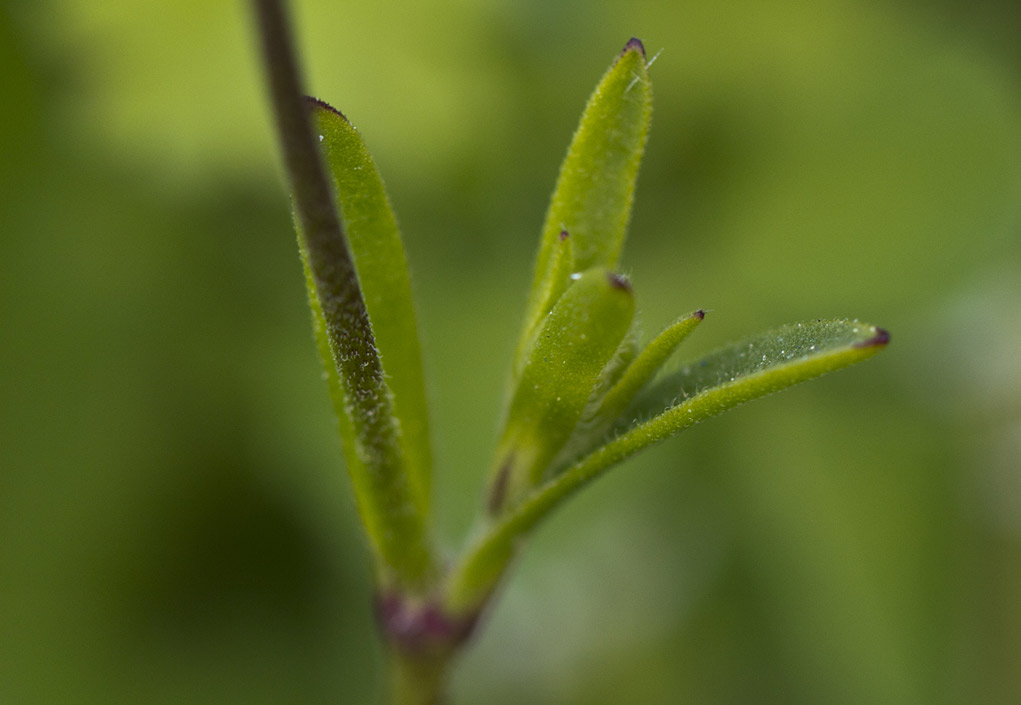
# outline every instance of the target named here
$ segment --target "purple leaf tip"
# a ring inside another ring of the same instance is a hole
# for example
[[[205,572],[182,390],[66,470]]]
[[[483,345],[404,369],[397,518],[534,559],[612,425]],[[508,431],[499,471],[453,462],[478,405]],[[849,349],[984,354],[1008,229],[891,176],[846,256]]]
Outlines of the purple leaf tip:
[[[705,316],[705,311],[701,309],[699,309],[692,314],[692,316],[700,320],[703,320]]]
[[[560,231],[559,237],[560,241],[564,241],[568,239],[569,235],[568,231],[565,229]]]
[[[622,55],[631,50],[638,50],[644,58],[646,54],[644,46],[640,39],[632,37],[627,43],[621,53]]]
[[[608,281],[613,288],[624,291],[631,292],[632,288],[630,283],[625,277],[611,272],[607,274]]]
[[[887,330],[880,328],[876,328],[876,334],[871,338],[854,344],[853,347],[860,348],[881,347],[887,345],[890,341],[891,337],[889,332]]]
[[[329,111],[339,116],[347,122],[350,122],[343,113],[324,101],[311,96],[305,96],[306,102],[313,106],[315,106]]]

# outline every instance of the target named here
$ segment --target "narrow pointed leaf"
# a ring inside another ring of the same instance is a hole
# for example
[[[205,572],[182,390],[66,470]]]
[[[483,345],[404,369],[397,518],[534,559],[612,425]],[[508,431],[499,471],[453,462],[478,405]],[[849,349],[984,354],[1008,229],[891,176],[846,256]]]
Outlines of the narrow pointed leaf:
[[[628,224],[639,165],[646,141],[651,113],[651,86],[649,81],[644,48],[639,40],[631,39],[615,62],[602,78],[588,102],[561,168],[542,232],[533,283],[525,318],[526,325],[522,335],[527,337],[532,323],[544,314],[541,292],[559,286],[545,281],[549,277],[563,277],[561,273],[549,265],[557,249],[560,233],[565,230],[571,235],[575,271],[583,271],[596,266],[616,268]]]
[[[379,585],[386,587],[396,582],[410,589],[423,588],[431,577],[433,563],[426,519],[416,504],[398,441],[399,431],[392,413],[392,395],[378,366],[373,366],[368,356],[344,352],[325,314],[311,266],[311,257],[302,228],[299,223],[299,247],[303,262],[316,342],[338,424],[348,473],[351,479],[358,511],[372,550]]]
[[[805,380],[849,365],[872,356],[888,344],[889,336],[883,329],[854,320],[838,319],[790,324],[724,347],[696,362],[683,365],[660,379],[639,395],[623,422],[632,425],[632,419],[661,414],[665,408],[686,405],[692,415],[701,414],[701,420],[751,399],[782,389]]]
[[[700,310],[688,316],[679,319],[662,331],[633,361],[625,370],[621,377],[606,394],[594,415],[598,418],[612,421],[625,411],[638,393],[655,375],[680,344],[704,319],[704,312]]]
[[[640,345],[641,331],[637,316],[633,319],[632,324],[611,360],[604,369],[594,394],[590,399],[590,404],[592,404],[616,384],[638,354]]]
[[[427,404],[418,332],[406,256],[396,220],[379,173],[360,135],[342,114],[321,101],[309,99],[313,122],[334,188],[372,329],[388,385],[393,395],[393,411],[399,426],[398,442],[401,446],[411,490],[420,513],[428,515],[430,491],[431,455]]]
[[[383,588],[396,584],[409,590],[424,590],[434,566],[422,513],[418,511],[408,484],[397,439],[398,431],[392,412],[391,399],[375,345],[369,319],[345,237],[309,124],[309,112],[301,92],[301,81],[290,36],[288,17],[279,2],[256,3],[257,23],[284,161],[294,200],[295,219],[318,342],[330,380],[331,393],[338,408],[349,471],[355,483],[358,506],[368,533],[379,582]]]
[[[525,323],[515,356],[513,367],[512,384],[515,383],[527,359],[543,321],[569,284],[571,273],[576,271],[574,263],[573,244],[568,232],[564,229],[558,237],[548,264],[548,271],[532,294],[534,301],[529,307],[529,318]]]
[[[561,169],[544,226],[537,264],[537,278],[546,272],[545,266],[561,230],[568,230],[574,240],[574,252],[577,269],[582,270],[595,266],[615,267],[619,256],[628,224],[638,170],[646,142],[651,114],[651,90],[644,48],[639,40],[633,38],[624,48],[614,64],[602,78],[588,102]]]
[[[595,268],[579,276],[560,298],[546,319],[525,365],[510,405],[504,434],[498,447],[489,504],[491,511],[497,512],[512,504],[528,489],[538,483],[549,462],[570,436],[603,370],[614,354],[628,330],[634,313],[634,298],[628,282],[603,268]]]
[[[642,411],[670,389],[674,389],[673,404],[660,414],[635,425],[540,487],[499,520],[468,549],[462,562],[452,572],[445,586],[445,596],[450,611],[472,613],[491,592],[523,536],[575,492],[614,465],[696,423],[742,403],[869,358],[887,345],[890,336],[885,330],[856,321],[836,320],[791,325],[722,349],[664,379],[637,409]]]
[[[666,328],[647,345],[642,352],[623,365],[608,388],[591,400],[571,439],[553,464],[555,468],[562,467],[587,452],[599,442],[633,401],[640,390],[648,384],[679,345],[704,319],[704,312],[700,310],[688,316],[680,318]]]

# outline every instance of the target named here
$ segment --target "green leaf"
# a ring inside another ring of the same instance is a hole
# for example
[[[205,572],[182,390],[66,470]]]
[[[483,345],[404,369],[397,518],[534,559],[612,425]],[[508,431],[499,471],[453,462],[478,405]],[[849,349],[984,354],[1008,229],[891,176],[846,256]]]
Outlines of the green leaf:
[[[255,6],[268,83],[294,206],[294,216],[318,346],[326,370],[360,513],[370,541],[380,589],[396,588],[419,594],[430,588],[435,569],[424,513],[417,507],[404,460],[391,392],[387,384],[355,267],[310,125],[310,110],[302,94],[298,68],[290,38],[288,18],[280,2],[257,2]]]
[[[597,418],[614,420],[625,410],[639,392],[655,375],[680,344],[702,321],[705,315],[704,311],[700,310],[675,321],[654,338],[626,369],[618,381],[607,393],[595,414]]]
[[[883,329],[856,321],[834,320],[790,325],[724,348],[695,363],[684,366],[655,385],[633,408],[635,414],[658,408],[660,413],[645,421],[636,421],[628,429],[538,488],[497,521],[467,549],[464,559],[450,574],[444,588],[446,603],[452,613],[470,613],[480,606],[495,586],[523,536],[581,487],[630,456],[673,435],[690,426],[744,402],[867,359],[886,346],[890,335]],[[663,399],[669,399],[666,410],[656,404]]]
[[[532,348],[511,401],[503,436],[498,446],[489,502],[490,510],[495,513],[513,505],[527,490],[539,482],[550,461],[571,435],[603,371],[628,331],[634,314],[634,299],[629,283],[601,266],[578,275],[547,316]]]
[[[367,534],[374,559],[378,584],[384,589],[396,583],[413,590],[424,589],[432,576],[434,565],[426,518],[416,504],[399,441],[399,430],[392,412],[392,394],[386,384],[381,367],[373,364],[374,352],[352,353],[352,346],[338,342],[337,326],[329,323],[331,319],[324,311],[320,292],[312,270],[312,256],[302,226],[296,221],[316,342],[338,424],[347,468],[361,520]],[[342,313],[333,320],[343,320],[346,314]]]
[[[569,231],[573,250],[573,271],[582,271],[598,266],[615,269],[627,229],[639,165],[646,141],[651,113],[651,91],[644,48],[639,40],[631,39],[602,79],[587,104],[562,166],[543,228],[515,369],[520,369],[520,360],[528,354],[527,347],[535,325],[549,309],[546,292],[565,290],[564,273],[550,262],[556,257],[561,232]]]
[[[600,441],[632,402],[641,389],[646,386],[682,342],[704,319],[704,311],[698,310],[690,315],[680,318],[666,328],[649,343],[642,352],[626,363],[604,393],[594,396],[583,414],[574,434],[552,466],[559,467],[587,452]]]
[[[601,395],[614,386],[619,380],[638,354],[640,346],[641,332],[637,315],[611,361],[603,371],[597,390],[601,400]],[[594,403],[594,399],[590,399],[590,403]]]
[[[375,340],[389,387],[393,395],[393,413],[399,425],[399,440],[412,492],[420,514],[428,515],[430,494],[431,454],[427,404],[418,332],[406,257],[397,223],[378,170],[358,132],[341,113],[321,101],[309,99],[314,127],[332,180]]]
[[[575,270],[572,241],[567,230],[562,230],[557,239],[548,266],[548,271],[532,294],[537,302],[528,312],[529,318],[525,323],[515,356],[515,368],[511,377],[512,384],[517,380],[526,361],[527,355],[531,348],[546,316],[566,289],[570,281],[570,276]]]
[[[318,350],[323,362],[357,504],[375,560],[378,583],[383,590],[395,585],[412,592],[424,592],[436,572],[428,529],[427,473],[423,471],[422,451],[408,435],[396,413],[397,404],[388,380],[390,365],[402,370],[399,376],[421,386],[421,369],[388,358],[386,372],[376,345],[376,322],[392,348],[399,350],[406,344],[394,345],[398,331],[414,330],[414,318],[407,325],[410,296],[405,267],[385,278],[380,276],[381,262],[390,257],[403,264],[403,251],[393,223],[393,218],[374,168],[369,169],[360,139],[353,143],[345,119],[316,101],[310,107],[320,147],[331,165],[334,203],[327,182],[313,191],[314,179],[294,180],[296,224]],[[350,219],[351,248],[338,218],[338,210]],[[360,276],[369,284],[363,293]],[[417,335],[410,345],[417,352]],[[349,171],[365,172],[351,178]],[[387,286],[393,292],[380,293]],[[404,405],[404,414],[413,413]]]
[[[855,320],[837,319],[790,324],[724,347],[696,362],[683,365],[660,379],[639,395],[624,421],[632,426],[631,419],[672,413],[676,419],[675,409],[685,406],[684,414],[704,419],[752,399],[871,357],[889,342],[889,334],[882,329]]]

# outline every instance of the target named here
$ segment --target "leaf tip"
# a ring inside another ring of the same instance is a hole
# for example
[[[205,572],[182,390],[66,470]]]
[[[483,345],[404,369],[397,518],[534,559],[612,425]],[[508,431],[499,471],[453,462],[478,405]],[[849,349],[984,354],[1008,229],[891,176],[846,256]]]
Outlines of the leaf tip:
[[[875,330],[875,335],[868,339],[856,343],[852,346],[859,349],[877,347],[885,347],[890,341],[891,337],[889,332],[882,328],[877,327]]]
[[[697,309],[692,315],[693,318],[697,318],[699,321],[704,320],[706,313],[703,309]]]
[[[612,288],[630,293],[632,289],[631,283],[623,276],[612,272],[607,272],[607,278]]]
[[[569,232],[565,229],[563,229],[559,234],[559,239],[560,241],[564,241],[568,239],[569,237]]]
[[[322,100],[311,96],[305,96],[305,99],[310,108],[317,107],[329,111],[343,119],[347,122],[349,122],[345,115],[339,110]]]
[[[644,59],[646,55],[645,48],[641,40],[633,36],[626,44],[621,52],[622,57],[629,51],[639,51]]]

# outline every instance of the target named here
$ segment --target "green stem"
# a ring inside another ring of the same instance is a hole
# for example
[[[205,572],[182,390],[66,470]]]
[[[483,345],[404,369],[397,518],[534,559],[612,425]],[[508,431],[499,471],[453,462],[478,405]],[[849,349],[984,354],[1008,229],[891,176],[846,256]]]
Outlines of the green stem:
[[[454,616],[445,610],[437,599],[421,599],[394,592],[380,594],[376,602],[376,618],[389,650],[390,670],[390,702],[394,705],[438,705],[442,702],[448,674],[454,659],[471,635],[477,620],[478,612]]]
[[[420,658],[406,654],[396,649],[390,649],[390,691],[389,696],[391,705],[439,705],[443,702],[447,677],[451,661],[450,657]]]

